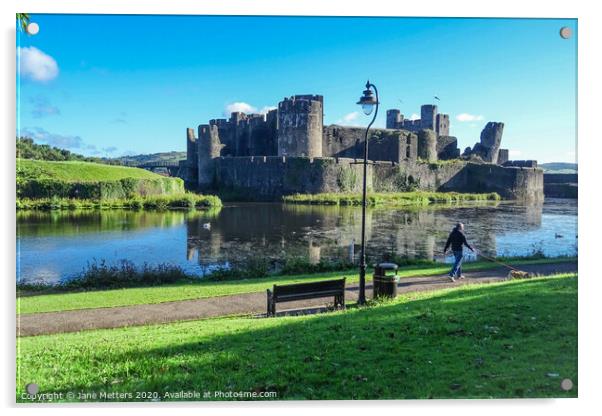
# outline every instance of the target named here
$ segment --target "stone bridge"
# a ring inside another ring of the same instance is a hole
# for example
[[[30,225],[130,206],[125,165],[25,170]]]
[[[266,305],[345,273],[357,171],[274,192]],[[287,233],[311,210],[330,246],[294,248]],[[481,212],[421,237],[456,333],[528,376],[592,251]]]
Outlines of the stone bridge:
[[[152,162],[143,162],[145,163],[131,162],[125,163],[125,166],[139,168],[151,171],[157,173],[167,172],[170,177],[175,177],[179,176],[180,166],[180,161],[154,161]]]

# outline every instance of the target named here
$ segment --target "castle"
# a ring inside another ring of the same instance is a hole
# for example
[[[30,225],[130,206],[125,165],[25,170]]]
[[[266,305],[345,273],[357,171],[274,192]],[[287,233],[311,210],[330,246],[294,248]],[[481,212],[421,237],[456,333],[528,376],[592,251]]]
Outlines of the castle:
[[[181,162],[180,173],[189,187],[200,189],[232,189],[253,194],[259,198],[274,199],[289,193],[358,192],[361,185],[361,164],[357,163],[363,156],[365,128],[323,124],[324,100],[322,95],[295,95],[283,99],[276,109],[260,114],[231,113],[229,119],[213,119],[198,126],[198,137],[192,128],[187,128],[187,159]],[[444,190],[466,192],[499,192],[503,197],[515,199],[543,199],[543,176],[535,161],[508,161],[508,150],[500,148],[504,123],[488,122],[481,134],[480,141],[472,148],[467,148],[461,155],[456,137],[449,136],[449,115],[439,113],[436,105],[422,105],[420,120],[406,120],[398,109],[387,110],[386,129],[370,129],[368,158],[373,162],[368,168],[368,186],[375,191],[401,191],[413,189]],[[449,160],[455,163],[435,163],[439,160]]]

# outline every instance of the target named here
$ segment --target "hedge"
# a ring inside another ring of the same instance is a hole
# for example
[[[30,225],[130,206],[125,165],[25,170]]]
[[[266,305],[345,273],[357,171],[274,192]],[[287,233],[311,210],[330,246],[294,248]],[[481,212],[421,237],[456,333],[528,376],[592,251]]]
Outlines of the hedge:
[[[50,198],[54,197],[65,198],[105,200],[105,199],[121,199],[132,198],[136,196],[171,195],[184,193],[184,181],[179,178],[168,178],[146,179],[125,178],[120,180],[110,181],[84,182],[68,182],[51,179],[17,180],[17,197],[22,198]]]

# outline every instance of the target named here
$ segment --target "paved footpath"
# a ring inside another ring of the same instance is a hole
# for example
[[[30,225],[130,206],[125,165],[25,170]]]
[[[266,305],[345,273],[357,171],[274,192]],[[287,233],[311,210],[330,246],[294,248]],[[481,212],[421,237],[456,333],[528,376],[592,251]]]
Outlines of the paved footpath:
[[[68,311],[17,315],[17,335],[27,336],[60,333],[103,328],[113,328],[209,318],[234,315],[255,315],[266,314],[266,292],[252,293],[151,304],[106,308],[85,309]],[[444,276],[402,278],[397,288],[399,293],[432,290],[469,284],[494,282],[506,279],[509,269],[497,268],[484,271],[465,273],[466,277],[453,283]],[[577,271],[577,262],[521,266],[521,270],[544,275]],[[325,298],[286,303],[276,305],[281,310],[312,311],[331,303],[333,299]],[[358,284],[354,283],[346,287],[346,302],[356,302],[358,295]],[[367,284],[367,296],[371,296],[371,284]]]

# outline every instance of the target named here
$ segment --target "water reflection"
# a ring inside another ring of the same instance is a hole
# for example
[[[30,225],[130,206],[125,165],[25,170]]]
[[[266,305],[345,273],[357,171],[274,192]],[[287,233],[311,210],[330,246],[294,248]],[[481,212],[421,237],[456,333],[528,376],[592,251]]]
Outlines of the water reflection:
[[[213,266],[256,257],[262,257],[277,261],[289,256],[306,257],[313,263],[331,259],[358,259],[361,224],[361,209],[356,207],[308,206],[260,203],[256,204],[235,204],[223,207],[220,212],[166,212],[96,211],[17,214],[17,229],[19,240],[18,266],[22,280],[57,280],[76,274],[93,258],[114,261],[126,258],[138,264],[167,262],[179,265],[191,273],[201,274]],[[378,261],[389,253],[411,258],[438,258],[450,230],[457,221],[464,221],[470,242],[488,255],[506,255],[529,254],[535,247],[550,255],[576,253],[577,210],[576,200],[551,200],[542,205],[523,206],[512,203],[482,204],[449,208],[397,209],[376,208],[367,210],[367,256],[369,262]]]
[[[211,230],[202,229],[201,218],[188,221],[188,253],[196,252],[197,261],[202,265],[227,260],[223,255],[227,252],[229,258],[246,258],[260,254],[265,257],[276,260],[287,256],[305,256],[315,263],[322,259],[349,258],[351,253],[360,251],[353,245],[360,241],[361,210],[351,207],[256,204],[227,207],[212,223]],[[464,222],[471,241],[487,255],[499,254],[497,238],[500,234],[514,230],[528,231],[541,228],[543,205],[525,206],[496,203],[453,208],[395,209],[372,209],[367,211],[367,256],[370,261],[380,260],[385,252],[411,258],[434,258],[440,254],[449,231],[458,220]],[[532,249],[531,243],[503,244],[506,254],[528,253]]]

